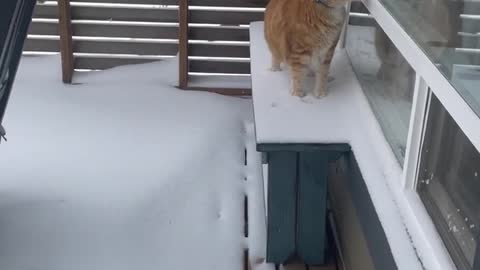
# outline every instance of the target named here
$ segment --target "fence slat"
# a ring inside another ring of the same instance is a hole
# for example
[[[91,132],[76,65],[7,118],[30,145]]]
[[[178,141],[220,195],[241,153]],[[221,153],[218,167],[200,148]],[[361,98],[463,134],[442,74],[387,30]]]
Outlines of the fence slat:
[[[24,45],[23,50],[26,51],[30,51],[51,52],[59,52],[60,50],[60,44],[59,40],[48,40],[30,39],[26,39]]]
[[[37,4],[35,7],[33,15],[33,18],[51,18],[58,19],[58,11],[59,11],[57,6],[48,6],[41,4]]]
[[[377,24],[374,18],[372,17],[360,17],[350,16],[349,19],[348,24],[350,25],[367,26],[371,27],[375,27]]]
[[[189,36],[190,40],[207,40],[211,41],[215,40],[234,41],[249,41],[249,33],[248,28],[234,29],[228,27],[210,28],[190,27]]]
[[[250,58],[249,46],[242,46],[220,45],[196,44],[190,44],[189,49],[189,56],[199,56],[222,57],[241,57]]]
[[[140,59],[132,59],[110,58],[86,58],[76,57],[75,66],[76,69],[94,69],[94,70],[98,69],[102,70],[124,65],[139,64],[152,62],[156,60]]]
[[[361,13],[365,14],[369,14],[369,12],[368,10],[362,2],[358,1],[352,1],[351,4],[350,12]]]
[[[73,6],[71,9],[71,19],[94,20],[130,21],[151,22],[177,22],[178,16],[176,9],[137,9],[133,8],[95,7]],[[35,11],[34,18],[58,18],[57,6],[38,5]]]
[[[32,22],[30,25],[29,29],[28,34],[43,35],[59,35],[58,27],[58,23],[38,23]]]
[[[222,11],[200,10],[191,11],[190,18],[190,23],[205,23],[210,24],[233,25],[237,25],[248,24],[253,21],[262,21],[264,16],[263,12],[246,12],[240,11],[230,12]]]
[[[193,60],[189,61],[190,72],[194,72],[217,73],[229,73],[246,74],[250,74],[250,62],[219,62],[213,61]]]
[[[74,51],[84,53],[96,53],[119,54],[146,55],[176,55],[178,48],[177,44],[161,43],[139,43],[117,42],[112,42],[80,41],[75,41],[74,46]]]
[[[268,1],[266,0],[226,0],[222,1],[214,0],[190,0],[190,5],[195,6],[212,6],[233,7],[265,7]]]
[[[146,55],[176,55],[177,51],[178,51],[177,44],[163,43],[139,43],[117,42],[106,42],[75,40],[73,46],[73,51],[81,53],[94,53],[117,54]],[[59,46],[60,42],[57,40],[31,39],[27,39],[24,46],[24,51],[35,51],[54,52],[58,52],[60,48]]]
[[[109,24],[80,24],[72,23],[73,33],[74,36],[86,36],[109,37],[118,37],[141,38],[166,39],[177,39],[178,35],[178,27],[146,26],[142,25],[134,26],[125,26]],[[58,35],[58,23],[40,23],[34,22],[30,25],[29,34],[44,35]]]
[[[178,5],[178,0],[74,0],[74,2],[80,2],[101,3],[111,3],[130,4],[140,4],[161,5]]]

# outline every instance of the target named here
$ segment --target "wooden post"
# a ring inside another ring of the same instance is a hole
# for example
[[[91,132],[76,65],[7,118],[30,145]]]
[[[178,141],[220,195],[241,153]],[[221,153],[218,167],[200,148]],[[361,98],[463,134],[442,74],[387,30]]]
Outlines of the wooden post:
[[[180,89],[186,89],[188,86],[188,26],[188,20],[189,22],[188,13],[189,15],[188,6],[188,0],[180,0],[179,3],[179,63],[179,85],[178,85]]]
[[[332,251],[328,247],[327,222],[327,186],[329,163],[337,160],[344,154],[352,150],[348,144],[257,144],[257,150],[267,154],[268,173],[267,252],[267,263],[284,264],[300,259],[303,263],[314,266],[325,265],[331,257]]]
[[[72,81],[74,66],[73,48],[72,33],[71,15],[70,0],[58,0],[59,16],[60,47],[62,66],[62,79],[64,83],[71,83]]]
[[[297,153],[289,151],[268,152],[268,173],[269,177],[268,190],[268,202],[267,257],[267,263],[284,264],[294,257],[296,252],[296,220],[297,210],[296,206],[297,196]]]
[[[302,152],[299,156],[297,207],[297,253],[306,265],[323,265],[326,263],[325,256],[327,251],[326,240],[326,223],[327,215],[326,211],[327,199],[327,184],[329,156],[329,152]]]
[[[340,38],[340,48],[345,48],[348,28],[350,18],[351,6],[351,1],[348,1],[346,5],[346,13],[347,11],[346,19],[342,28],[342,32]]]

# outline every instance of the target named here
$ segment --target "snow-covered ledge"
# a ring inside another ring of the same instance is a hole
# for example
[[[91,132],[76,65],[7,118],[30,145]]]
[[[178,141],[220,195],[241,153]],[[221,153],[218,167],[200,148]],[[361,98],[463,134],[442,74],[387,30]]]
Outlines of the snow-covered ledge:
[[[251,62],[252,84],[257,144],[280,143],[347,143],[351,146],[361,171],[380,221],[382,225],[398,269],[412,270],[423,268],[419,261],[406,226],[404,217],[405,209],[401,183],[402,171],[389,146],[353,71],[348,58],[344,50],[337,50],[332,65],[330,73],[334,80],[329,83],[327,97],[322,99],[316,99],[310,96],[302,98],[292,97],[289,92],[289,79],[286,71],[278,72],[270,72],[270,55],[263,34],[263,22],[256,22],[251,24],[250,32],[251,48]]]

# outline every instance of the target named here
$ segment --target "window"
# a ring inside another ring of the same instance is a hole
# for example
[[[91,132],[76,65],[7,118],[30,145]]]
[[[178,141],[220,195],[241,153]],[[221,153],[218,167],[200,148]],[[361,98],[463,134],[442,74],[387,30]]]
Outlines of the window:
[[[436,97],[432,93],[425,130],[425,134],[421,151],[420,163],[417,182],[417,190],[442,239],[458,269],[480,269],[480,259],[478,255],[478,238],[480,231],[480,154],[475,148]]]
[[[354,70],[363,89],[390,145],[400,164],[403,165],[411,111],[415,78],[415,74],[413,70],[387,36],[377,24],[374,19],[365,13],[365,9],[360,2],[352,2],[352,13],[346,34],[346,49]]]
[[[480,2],[465,0],[454,1],[446,0],[380,0],[397,21],[424,51],[470,106],[480,117]]]

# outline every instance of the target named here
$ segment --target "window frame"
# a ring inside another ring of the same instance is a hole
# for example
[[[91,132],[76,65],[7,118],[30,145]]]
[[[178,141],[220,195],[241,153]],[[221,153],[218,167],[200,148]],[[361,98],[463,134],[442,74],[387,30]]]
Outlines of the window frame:
[[[480,124],[480,118],[465,101],[447,79],[443,75],[423,51],[382,4],[380,0],[362,0],[362,2],[380,26],[420,77],[427,83],[440,101],[456,121],[478,151],[480,151],[480,134],[479,130]]]
[[[380,0],[360,0],[369,11],[372,16],[394,44],[416,73],[413,101],[407,140],[406,151],[401,178],[400,186],[391,187],[404,189],[400,193],[403,198],[396,198],[407,205],[402,214],[406,216],[406,226],[412,236],[412,241],[424,264],[433,269],[444,270],[456,270],[456,267],[433,222],[416,190],[417,176],[421,158],[421,153],[431,96],[433,93],[439,100],[477,150],[480,152],[480,118],[422,50],[390,13]],[[477,248],[473,270],[480,270],[480,248]]]

